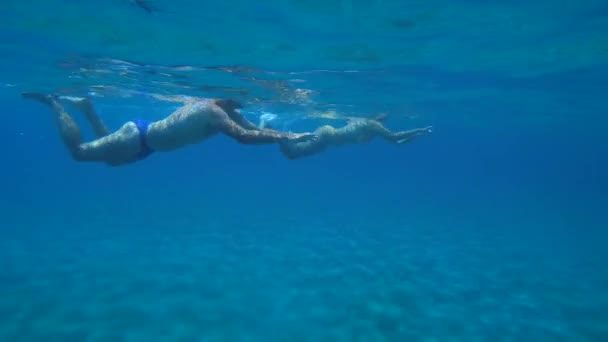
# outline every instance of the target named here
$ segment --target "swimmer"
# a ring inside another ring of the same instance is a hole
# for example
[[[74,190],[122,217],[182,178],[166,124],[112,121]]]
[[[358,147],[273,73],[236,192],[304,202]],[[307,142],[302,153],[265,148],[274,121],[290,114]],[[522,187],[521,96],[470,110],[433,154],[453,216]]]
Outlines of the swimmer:
[[[337,129],[329,125],[321,126],[312,133],[317,137],[308,141],[285,141],[280,144],[280,149],[285,156],[290,159],[295,159],[319,153],[331,146],[360,143],[365,143],[371,140],[375,137],[379,137],[392,143],[403,144],[411,141],[416,137],[432,132],[431,127],[419,128],[403,131],[393,132],[386,128],[382,123],[387,119],[387,115],[383,114],[372,119],[356,118],[349,118],[347,124],[343,127]]]
[[[259,128],[240,113],[240,104],[234,100],[214,99],[185,99],[183,105],[167,117],[159,121],[151,122],[136,120],[125,123],[118,131],[111,133],[96,113],[91,101],[86,98],[49,95],[38,93],[22,93],[23,98],[36,100],[50,107],[64,144],[74,160],[82,162],[103,162],[112,166],[117,166],[132,163],[143,159],[155,152],[174,150],[187,145],[200,142],[220,132],[244,144],[269,144],[289,141],[293,143],[316,139],[315,135],[308,133],[293,133]],[[72,117],[66,112],[60,101],[70,102],[84,114],[92,127],[97,139],[90,142],[83,142],[79,128]]]

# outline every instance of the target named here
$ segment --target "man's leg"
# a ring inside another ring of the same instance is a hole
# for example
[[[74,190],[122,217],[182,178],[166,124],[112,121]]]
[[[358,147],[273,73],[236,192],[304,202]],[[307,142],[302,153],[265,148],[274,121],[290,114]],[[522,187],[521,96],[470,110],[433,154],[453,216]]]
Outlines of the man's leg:
[[[80,144],[73,158],[79,161],[100,162],[104,162],[110,165],[115,166],[130,163],[141,159],[140,154],[142,149],[140,133],[135,123],[131,122],[127,122],[117,131],[92,141]]]
[[[37,93],[22,93],[23,97],[41,102],[50,106],[59,129],[60,135],[64,143],[74,160],[80,161],[103,162],[112,165],[119,165],[135,161],[141,148],[139,133],[135,124],[131,122],[127,123],[115,133],[109,134],[90,142],[82,143],[79,127],[54,96]]]
[[[74,155],[78,149],[82,141],[79,127],[73,119],[65,110],[62,105],[58,102],[54,96],[38,93],[23,93],[22,95],[24,98],[36,100],[49,106],[53,112],[54,118],[59,130],[60,136],[64,144],[72,155]]]
[[[97,138],[103,137],[111,133],[96,112],[92,103],[90,99],[83,97],[61,96],[58,99],[67,101],[71,103],[82,112],[85,114],[86,118],[91,125],[95,133]]]

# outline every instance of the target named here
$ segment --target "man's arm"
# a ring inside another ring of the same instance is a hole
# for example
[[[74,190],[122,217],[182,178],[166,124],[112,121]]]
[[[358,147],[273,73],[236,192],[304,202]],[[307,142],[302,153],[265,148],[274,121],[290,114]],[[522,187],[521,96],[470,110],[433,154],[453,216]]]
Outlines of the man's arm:
[[[244,128],[239,124],[229,118],[225,118],[218,123],[218,129],[223,133],[243,144],[266,144],[280,142],[286,142],[290,141],[294,143],[316,139],[314,135],[310,133],[298,133],[284,132],[266,129],[258,130],[260,129],[253,130]]]

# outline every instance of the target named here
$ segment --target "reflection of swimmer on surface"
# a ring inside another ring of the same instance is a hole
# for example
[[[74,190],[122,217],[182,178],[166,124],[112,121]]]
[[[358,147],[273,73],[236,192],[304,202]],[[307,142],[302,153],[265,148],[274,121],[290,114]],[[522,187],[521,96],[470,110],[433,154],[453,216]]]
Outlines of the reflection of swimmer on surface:
[[[96,113],[90,100],[85,98],[47,95],[38,93],[23,93],[24,97],[42,102],[51,108],[62,139],[73,158],[78,161],[101,162],[114,166],[136,162],[146,157],[155,151],[169,151],[204,140],[218,133],[223,133],[243,144],[268,144],[288,141],[292,143],[316,138],[312,134],[284,132],[268,129],[261,129],[244,117],[239,110],[241,106],[236,101],[189,98],[171,98],[172,102],[184,102],[182,106],[164,119],[153,122],[138,120],[127,122],[118,131],[111,133]],[[59,100],[72,103],[85,114],[98,139],[89,142],[82,142],[80,130],[74,120],[65,110]],[[169,96],[158,99],[169,100]]]
[[[156,12],[160,12],[160,10],[154,7],[150,1],[144,0],[131,0],[132,4],[142,9],[148,13]]]
[[[258,127],[262,129],[265,128],[271,128],[271,122],[275,120],[278,116],[275,114],[264,112],[260,117]]]
[[[410,130],[393,132],[386,128],[383,124],[387,117],[384,113],[372,119],[356,118],[347,118],[347,123],[344,127],[338,128],[329,125],[325,125],[318,128],[313,132],[316,138],[309,141],[291,142],[285,142],[281,144],[281,152],[290,159],[295,159],[319,153],[331,146],[337,146],[347,144],[364,143],[369,141],[376,137],[380,137],[387,141],[398,144],[403,144],[411,141],[418,136],[426,134],[431,132],[431,127],[419,128]],[[312,117],[322,117],[328,119],[340,119],[344,117],[335,112],[328,112],[324,114],[318,113]]]

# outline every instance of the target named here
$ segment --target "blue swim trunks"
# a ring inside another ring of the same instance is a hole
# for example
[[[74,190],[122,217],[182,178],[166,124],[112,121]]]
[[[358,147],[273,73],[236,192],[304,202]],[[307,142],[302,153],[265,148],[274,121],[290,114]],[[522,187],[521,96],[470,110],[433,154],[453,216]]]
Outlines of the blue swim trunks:
[[[143,120],[138,119],[133,121],[138,128],[140,139],[140,151],[137,156],[139,160],[145,158],[154,152],[150,147],[147,142],[147,135],[148,129],[150,122]]]

